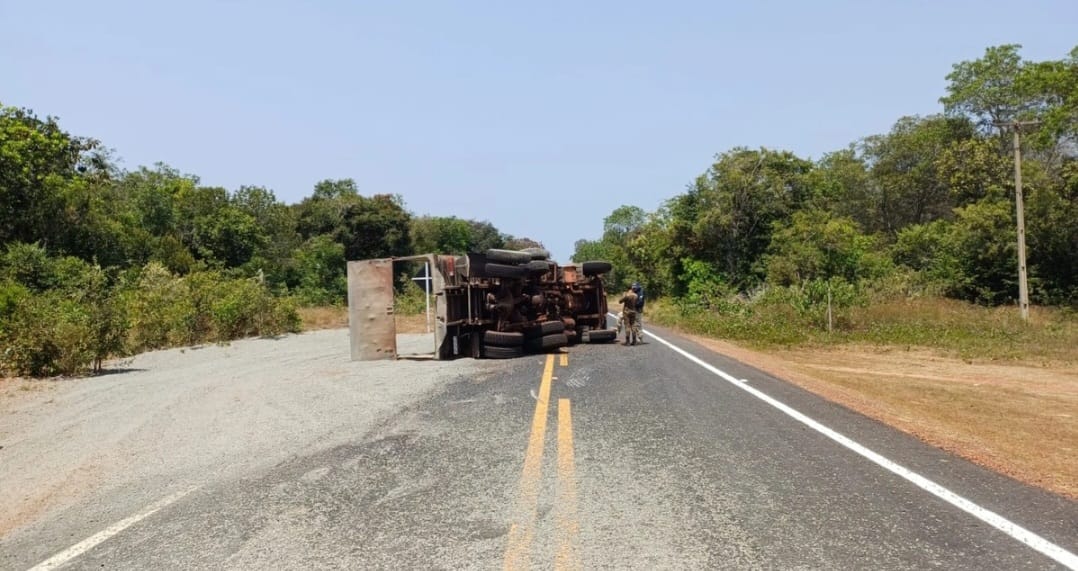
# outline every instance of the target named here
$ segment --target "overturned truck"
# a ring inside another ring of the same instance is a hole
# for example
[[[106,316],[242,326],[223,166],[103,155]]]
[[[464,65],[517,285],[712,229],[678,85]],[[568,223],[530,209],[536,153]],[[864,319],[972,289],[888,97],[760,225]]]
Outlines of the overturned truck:
[[[522,251],[494,249],[460,256],[430,254],[417,256],[348,262],[348,297],[352,360],[392,359],[397,357],[394,305],[394,263],[419,262],[429,269],[429,296],[434,321],[431,358],[448,359],[460,356],[479,358],[511,358],[530,353],[549,352],[578,342],[603,343],[616,340],[616,331],[606,328],[607,302],[602,276],[612,270],[609,262],[597,261],[563,266],[551,261],[545,249],[531,249]]]

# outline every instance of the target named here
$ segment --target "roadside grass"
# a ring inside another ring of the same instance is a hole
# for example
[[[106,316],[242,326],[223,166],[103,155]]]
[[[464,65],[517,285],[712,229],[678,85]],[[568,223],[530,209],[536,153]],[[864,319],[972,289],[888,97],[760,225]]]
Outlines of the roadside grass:
[[[347,307],[343,306],[317,306],[315,307],[298,307],[297,311],[300,317],[302,330],[307,331],[341,328],[348,327],[348,314]]]
[[[688,308],[663,299],[650,302],[645,318],[651,322],[706,336],[737,341],[759,349],[813,347],[851,344],[864,344],[908,349],[929,348],[946,355],[968,360],[976,359],[1071,364],[1078,363],[1078,316],[1071,310],[1033,306],[1029,323],[1023,323],[1015,307],[985,307],[954,300],[937,298],[888,299],[863,306],[847,307],[836,312],[834,330],[829,333],[816,315],[806,316],[790,304],[728,304],[719,310]]]

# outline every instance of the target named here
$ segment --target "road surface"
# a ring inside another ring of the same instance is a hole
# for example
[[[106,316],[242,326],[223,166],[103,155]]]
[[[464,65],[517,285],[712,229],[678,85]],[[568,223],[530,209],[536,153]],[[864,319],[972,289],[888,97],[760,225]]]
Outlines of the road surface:
[[[334,427],[340,437],[305,442],[302,448],[277,450],[274,462],[237,463],[239,468],[172,477],[161,472],[154,496],[115,487],[16,527],[0,540],[0,568],[140,569],[185,568],[548,569],[1064,569],[1078,562],[1078,504],[1002,477],[657,328],[644,346],[572,346],[565,355],[535,356],[501,362],[457,361],[461,374],[447,374],[444,363],[394,363],[411,374],[438,366],[438,379],[358,428],[349,428],[347,408],[311,403],[311,421]],[[340,364],[345,373],[336,390],[352,391],[362,400],[366,366]],[[337,337],[327,351],[348,350]]]

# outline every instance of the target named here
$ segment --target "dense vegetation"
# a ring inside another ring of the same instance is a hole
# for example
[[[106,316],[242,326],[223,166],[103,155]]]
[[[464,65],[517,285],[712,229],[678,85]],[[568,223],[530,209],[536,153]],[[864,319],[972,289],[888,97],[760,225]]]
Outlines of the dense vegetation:
[[[756,337],[763,325],[788,329],[826,327],[828,298],[835,311],[835,328],[851,330],[866,324],[852,323],[850,308],[919,297],[944,297],[989,306],[1013,304],[1018,294],[1012,131],[1001,125],[1018,120],[1041,122],[1023,129],[1023,180],[1030,289],[1033,303],[1074,308],[1078,303],[1078,47],[1063,60],[1036,62],[1021,59],[1018,45],[1006,45],[988,49],[982,58],[953,65],[941,115],[900,118],[889,133],[870,136],[813,161],[783,150],[735,148],[717,156],[713,165],[654,213],[624,205],[607,216],[600,240],[577,242],[574,260],[601,258],[613,260],[618,271],[615,287],[640,280],[652,296],[668,296],[684,318],[704,312],[728,317],[727,326],[742,324]]]
[[[850,310],[876,301],[941,296],[988,305],[1012,304],[1017,296],[1015,212],[1010,132],[1000,124],[1032,118],[1041,122],[1024,130],[1024,181],[1031,293],[1034,303],[1075,308],[1078,294],[1078,47],[1061,61],[1023,61],[1016,45],[989,48],[983,58],[954,65],[940,115],[900,118],[889,133],[871,136],[814,161],[780,150],[735,148],[717,156],[715,163],[655,213],[624,205],[606,218],[601,240],[578,242],[573,259],[609,259],[616,264],[615,288],[637,279],[683,316],[706,308],[753,337],[779,322],[821,329],[830,299],[836,328],[854,331],[858,326]],[[345,260],[435,251],[449,252],[538,245],[533,240],[506,235],[488,222],[411,214],[399,195],[362,195],[352,179],[322,181],[298,204],[284,204],[267,188],[247,185],[234,190],[202,185],[199,179],[161,164],[125,172],[100,141],[64,132],[54,117],[41,118],[28,109],[0,106],[0,372],[37,375],[68,374],[99,367],[106,358],[155,348],[293,331],[300,327],[295,307],[342,304],[345,298]]]
[[[346,296],[345,260],[392,256],[433,251],[450,253],[534,242],[505,235],[488,222],[410,214],[399,195],[362,196],[353,180],[323,180],[299,204],[285,205],[267,188],[247,185],[233,191],[201,185],[199,179],[163,165],[124,172],[100,141],[63,132],[55,117],[39,118],[31,110],[0,106],[0,373],[39,375],[68,374],[99,367],[109,357],[169,346],[294,331],[299,327],[295,306],[343,304]]]

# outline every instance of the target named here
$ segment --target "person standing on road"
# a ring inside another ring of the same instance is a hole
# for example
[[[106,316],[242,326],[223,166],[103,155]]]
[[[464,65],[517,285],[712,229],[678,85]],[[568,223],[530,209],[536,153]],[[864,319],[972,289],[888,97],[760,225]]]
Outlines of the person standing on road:
[[[637,295],[636,310],[637,314],[635,323],[636,327],[635,335],[638,342],[643,342],[642,331],[642,320],[645,302],[645,294],[643,288],[638,282],[634,282],[631,287],[631,290]]]
[[[619,301],[622,306],[622,320],[626,333],[624,345],[635,345],[637,341],[638,326],[636,325],[637,305],[637,295],[630,287]]]

